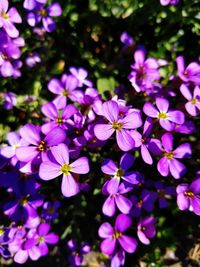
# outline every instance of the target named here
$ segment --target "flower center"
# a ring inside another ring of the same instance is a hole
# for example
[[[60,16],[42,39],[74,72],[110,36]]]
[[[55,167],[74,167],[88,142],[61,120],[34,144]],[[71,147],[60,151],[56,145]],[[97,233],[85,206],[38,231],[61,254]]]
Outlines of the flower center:
[[[1,237],[4,233],[4,230],[2,229],[0,229],[0,235]]]
[[[2,10],[1,15],[2,18],[7,20],[8,18],[9,20],[9,15],[4,12],[6,11]]]
[[[163,190],[160,189],[157,191],[158,195],[159,198],[164,198],[165,196],[165,194]]]
[[[20,199],[19,202],[22,206],[26,206],[28,203],[28,198],[31,196],[29,194],[25,196]]]
[[[112,123],[112,127],[115,131],[116,130],[120,131],[122,129],[123,125],[122,123],[119,123],[115,121]]]
[[[195,98],[193,98],[189,101],[194,105],[196,105],[198,102],[199,101]]]
[[[122,235],[120,232],[116,231],[115,231],[112,236],[113,239],[117,239],[121,237]]]
[[[120,178],[124,175],[124,170],[122,168],[118,168],[120,169],[117,169],[115,173],[115,177],[119,179]]]
[[[193,198],[194,197],[194,193],[191,191],[187,191],[183,193],[185,194],[184,195],[188,197],[189,198]]]
[[[37,149],[42,152],[42,151],[46,151],[47,150],[47,146],[45,141],[41,141],[38,146]]]
[[[66,163],[60,168],[62,169],[60,169],[63,174],[68,175],[69,173],[72,169],[72,167]]]
[[[9,57],[4,53],[0,53],[0,57],[1,56],[3,60],[8,61],[9,61]]]
[[[162,111],[163,112],[159,112],[158,115],[158,119],[167,119],[168,118],[168,114]]]
[[[39,236],[38,239],[38,243],[43,243],[45,239],[44,238],[43,236]]]
[[[47,10],[43,9],[39,11],[39,15],[42,17],[46,17],[47,15],[46,11]]]
[[[172,160],[174,156],[174,152],[172,151],[164,153],[164,157],[165,157],[170,160]]]
[[[63,96],[68,97],[69,95],[69,90],[64,90],[62,93]]]
[[[63,124],[64,123],[64,119],[62,118],[58,118],[60,117],[56,118],[56,123],[59,124]]]
[[[143,200],[141,200],[143,199],[139,200],[136,206],[139,207],[141,207],[143,204]]]

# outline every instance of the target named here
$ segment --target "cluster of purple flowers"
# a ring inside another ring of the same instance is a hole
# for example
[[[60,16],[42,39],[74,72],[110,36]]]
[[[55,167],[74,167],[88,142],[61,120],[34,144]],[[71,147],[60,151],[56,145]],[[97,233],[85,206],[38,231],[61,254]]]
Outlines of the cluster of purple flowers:
[[[61,201],[53,200],[43,192],[43,187],[60,185],[59,178],[61,178],[61,199],[74,197],[82,191],[88,193],[92,191],[90,185],[93,161],[92,155],[98,155],[99,175],[103,181],[101,190],[104,201],[102,205],[102,216],[109,217],[99,226],[98,235],[103,239],[100,244],[101,252],[108,255],[111,260],[111,267],[117,267],[125,265],[125,253],[135,253],[139,245],[148,245],[156,235],[156,220],[153,213],[156,208],[165,209],[173,198],[177,199],[177,205],[181,211],[188,210],[200,216],[200,176],[190,177],[187,166],[192,153],[192,147],[187,137],[196,130],[192,119],[200,114],[200,65],[194,61],[186,67],[182,56],[176,57],[177,75],[169,77],[169,84],[176,80],[179,87],[175,90],[163,87],[160,68],[168,64],[164,59],[148,58],[146,49],[140,46],[134,52],[134,62],[131,66],[132,70],[128,78],[130,82],[130,91],[141,97],[138,108],[126,98],[116,93],[111,99],[104,100],[88,77],[88,72],[82,68],[69,67],[69,73],[64,73],[60,78],[54,77],[47,83],[47,88],[55,97],[52,101],[43,103],[40,109],[41,120],[39,124],[27,123],[16,132],[10,131],[7,135],[7,144],[2,145],[0,149],[1,161],[1,172],[0,185],[6,197],[2,205],[3,215],[9,223],[0,227],[0,254],[5,258],[12,257],[15,262],[22,264],[29,259],[36,260],[49,253],[49,245],[56,245],[59,240],[59,236],[50,230],[59,214]],[[20,46],[23,46],[23,41],[13,23],[21,23],[21,18],[14,7],[8,10],[8,0],[0,1],[0,60],[1,76],[19,77],[19,69]],[[29,25],[34,27],[42,22],[43,31],[52,32],[55,28],[55,24],[51,17],[60,16],[62,11],[59,3],[54,3],[46,7],[46,0],[24,0],[24,8],[28,10],[27,18]],[[89,253],[92,249],[86,241],[79,246],[73,238],[66,243],[70,254],[69,261],[72,266],[81,266],[84,254]],[[124,50],[135,44],[133,39],[125,32],[120,39],[125,44]],[[33,54],[26,60],[28,66],[32,67],[41,60],[38,54]],[[15,95],[10,94],[5,104],[5,109],[11,109],[15,104]],[[154,168],[155,178],[144,169],[150,165]],[[161,5],[175,4],[179,1],[161,1]],[[190,179],[190,183],[183,179],[186,174]],[[181,98],[183,102],[177,103],[177,97]]]
[[[24,39],[21,37],[19,37],[19,32],[15,26],[16,23],[21,23],[22,21],[21,17],[15,7],[11,7],[9,10],[9,4],[8,0],[3,0],[5,1],[0,1],[0,75],[4,77],[11,77],[11,76],[15,78],[19,77],[21,74],[19,69],[21,68],[22,64],[21,60],[19,59],[21,55],[21,50],[19,48],[24,46]]]

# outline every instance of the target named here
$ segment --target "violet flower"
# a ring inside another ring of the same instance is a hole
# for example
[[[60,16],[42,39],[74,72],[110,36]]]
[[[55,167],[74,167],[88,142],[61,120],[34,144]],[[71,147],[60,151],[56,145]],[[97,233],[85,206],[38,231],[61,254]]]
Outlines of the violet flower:
[[[34,53],[31,53],[26,57],[25,62],[28,67],[32,68],[37,65],[37,64],[41,62],[41,59],[38,53],[36,52],[32,52]]]
[[[11,92],[7,92],[3,94],[4,101],[3,106],[4,109],[9,110],[13,109],[13,106],[14,108],[17,104],[17,97],[15,93]]]
[[[191,147],[189,143],[186,143],[182,144],[174,150],[173,149],[173,135],[170,133],[165,133],[161,138],[164,150],[162,154],[162,158],[158,161],[157,168],[159,172],[162,176],[168,176],[170,171],[170,173],[175,179],[179,179],[186,171],[186,167],[179,161],[176,159],[186,158],[192,154]]]
[[[200,85],[200,65],[196,62],[194,62],[190,63],[185,69],[185,64],[183,56],[180,56],[176,58],[176,61],[178,69],[178,75],[180,79],[184,82],[192,82],[196,85]]]
[[[24,0],[23,7],[28,10],[32,10],[36,7],[37,3],[44,4],[48,1],[46,0]]]
[[[197,215],[200,215],[200,178],[198,178],[193,181],[192,181],[191,185],[186,184],[186,183],[178,185],[176,190],[177,194],[177,204],[180,210],[186,210],[188,209],[193,212]]]
[[[58,109],[61,109],[65,107],[67,102],[67,98],[68,98],[73,101],[77,101],[77,98],[79,98],[79,96],[83,94],[80,90],[76,90],[76,89],[78,85],[78,80],[72,75],[63,74],[61,78],[61,80],[59,80],[55,78],[51,79],[48,84],[48,90],[57,95],[58,95],[53,101],[55,105],[56,105]]]
[[[74,77],[79,81],[78,86],[79,87],[83,87],[83,85],[87,86],[88,87],[93,87],[93,85],[91,81],[85,78],[88,76],[88,72],[85,69],[81,68],[76,69],[75,67],[70,67],[69,70]]]
[[[156,221],[154,217],[146,217],[142,219],[141,218],[137,226],[137,234],[139,239],[143,244],[148,245],[150,244],[150,240],[148,240],[152,238],[156,235],[155,224]]]
[[[107,192],[104,193],[109,194],[109,196],[104,203],[102,208],[103,214],[111,217],[115,214],[116,210],[116,206],[123,214],[128,214],[132,206],[132,202],[126,197],[122,195],[125,194],[132,190],[132,187],[129,186],[124,183],[121,183],[118,188],[111,188],[107,187]]]
[[[185,107],[188,113],[192,116],[197,116],[199,114],[200,110],[200,87],[198,86],[195,87],[192,95],[188,87],[184,84],[182,84],[180,88],[180,90],[182,94],[188,101],[185,105]]]
[[[65,140],[66,136],[65,132],[59,127],[55,128],[51,131],[43,138],[41,138],[40,131],[40,127],[32,124],[27,124],[20,129],[20,134],[23,139],[28,143],[32,145],[20,147],[16,149],[16,155],[19,160],[23,162],[28,162],[32,161],[35,157],[41,156],[42,160],[45,160],[47,158],[47,154],[51,147],[57,145]]]
[[[56,24],[52,18],[52,17],[56,17],[61,15],[62,14],[62,10],[60,4],[58,3],[53,3],[46,8],[43,4],[37,3],[32,11],[28,13],[27,17],[27,21],[30,26],[34,27],[42,21],[42,24],[44,28],[47,32],[51,32],[55,30],[56,26]]]
[[[153,58],[149,58],[145,60],[146,53],[144,49],[142,48],[137,49],[134,54],[135,63],[131,66],[133,70],[132,71],[129,76],[129,79],[132,85],[136,91],[137,92],[145,91],[147,93],[152,91],[157,83],[157,82],[160,78],[159,69],[158,71],[159,66],[158,62],[154,59]]]
[[[134,157],[130,154],[126,153],[121,157],[119,167],[111,160],[109,159],[105,159],[101,167],[102,172],[104,173],[112,176],[111,180],[106,184],[107,191],[111,194],[115,194],[118,190],[119,185],[121,179],[131,184],[138,184],[140,181],[140,175],[138,172],[134,171],[128,171],[133,164],[134,160]]]
[[[46,201],[43,205],[42,210],[41,217],[45,219],[47,221],[51,221],[55,220],[58,216],[58,209],[60,208],[61,204],[59,201],[54,201],[53,203],[49,201]]]
[[[172,131],[174,128],[174,123],[179,124],[183,124],[185,120],[184,113],[180,111],[177,111],[169,110],[169,101],[166,99],[159,97],[156,98],[156,102],[157,110],[152,103],[148,102],[145,103],[143,109],[144,113],[148,116],[153,118],[157,118],[158,119],[161,126],[163,128],[168,131]]]
[[[1,227],[0,230],[0,255],[5,258],[7,258],[11,257],[11,254],[8,248],[7,247],[7,246],[11,240],[10,235],[10,228],[6,227]]]
[[[47,181],[55,178],[63,174],[61,190],[62,190],[62,194],[67,197],[70,197],[77,194],[79,191],[79,186],[77,182],[71,173],[82,174],[87,174],[89,171],[89,167],[88,160],[86,157],[82,157],[74,161],[73,163],[69,164],[69,154],[68,147],[64,144],[59,144],[59,145],[52,148],[51,152],[55,160],[53,161],[46,161],[40,164],[39,174],[40,178]]]
[[[115,254],[116,255],[112,256],[111,261],[111,267],[117,267],[124,266],[125,260],[125,253],[123,249],[119,249]]]
[[[19,32],[16,28],[13,23],[21,23],[22,21],[21,17],[16,9],[16,8],[13,7],[8,10],[9,3],[8,0],[1,0],[0,3],[0,28],[2,28],[3,27],[6,32],[11,38],[15,38],[19,36]]]
[[[119,245],[127,252],[130,253],[134,253],[137,247],[137,242],[134,238],[124,235],[124,232],[131,226],[132,222],[131,218],[128,216],[124,214],[119,214],[116,219],[114,228],[109,224],[111,223],[106,222],[101,225],[98,232],[100,237],[105,239],[105,240],[101,242],[101,251],[106,254],[111,255],[115,252],[115,248]]]
[[[105,102],[102,107],[104,117],[108,120],[108,124],[97,124],[94,129],[95,134],[98,139],[103,141],[109,139],[116,130],[116,137],[117,143],[120,149],[124,151],[128,151],[134,148],[135,143],[133,139],[130,135],[129,130],[137,128],[141,126],[142,122],[141,117],[139,113],[134,111],[127,114],[122,119],[120,116],[118,103],[115,101],[112,100]]]
[[[62,109],[58,109],[55,105],[55,104],[50,102],[45,104],[41,107],[41,109],[42,113],[51,120],[49,121],[51,122],[47,122],[41,126],[42,130],[42,131],[46,134],[53,129],[57,127],[59,127],[65,130],[68,129],[67,124],[67,120],[77,112],[77,108],[72,104],[70,104],[66,106]]]
[[[89,244],[85,242],[81,244],[81,245],[79,248],[76,241],[74,240],[69,240],[67,243],[68,248],[71,250],[71,253],[69,257],[69,261],[72,266],[82,266],[83,259],[83,255],[88,254],[91,250],[91,248]]]
[[[176,194],[175,187],[173,186],[165,187],[163,183],[159,181],[157,182],[155,182],[155,186],[157,191],[158,200],[159,204],[159,208],[166,208],[168,207],[167,198],[168,200],[171,196],[175,196]]]

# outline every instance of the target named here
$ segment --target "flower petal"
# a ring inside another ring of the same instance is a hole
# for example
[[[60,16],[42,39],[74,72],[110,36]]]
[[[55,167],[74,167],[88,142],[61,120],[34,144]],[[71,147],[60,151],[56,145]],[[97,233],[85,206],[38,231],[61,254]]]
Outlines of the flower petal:
[[[71,174],[67,175],[67,176],[65,175],[63,176],[61,188],[62,194],[66,197],[70,197],[75,195],[78,194],[79,190],[79,186],[77,182],[75,180]]]
[[[78,159],[69,165],[72,167],[72,172],[74,173],[83,174],[87,174],[89,171],[89,167],[88,158],[84,157],[82,157]]]
[[[96,126],[95,124],[94,131],[95,135],[98,139],[103,141],[109,139],[114,132],[115,131],[110,124],[97,124]]]
[[[126,252],[130,253],[134,253],[137,247],[138,243],[136,240],[136,239],[130,237],[125,235],[123,235],[118,239],[121,245]]]
[[[55,178],[62,174],[61,170],[60,169],[60,165],[59,165],[55,163],[46,161],[47,162],[42,162],[39,169],[39,175],[41,179],[46,180],[50,180]]]

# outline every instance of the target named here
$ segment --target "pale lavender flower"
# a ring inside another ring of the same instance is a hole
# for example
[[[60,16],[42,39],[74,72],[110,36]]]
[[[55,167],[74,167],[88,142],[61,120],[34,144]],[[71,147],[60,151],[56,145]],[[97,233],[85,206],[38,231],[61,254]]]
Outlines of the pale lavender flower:
[[[88,76],[88,72],[85,69],[81,68],[76,69],[75,67],[70,67],[69,70],[74,77],[76,77],[76,78],[79,82],[78,87],[83,87],[83,85],[87,86],[88,87],[93,87],[93,85],[91,81],[85,78]]]
[[[179,2],[179,0],[160,0],[160,4],[164,6],[171,5],[177,5]]]

